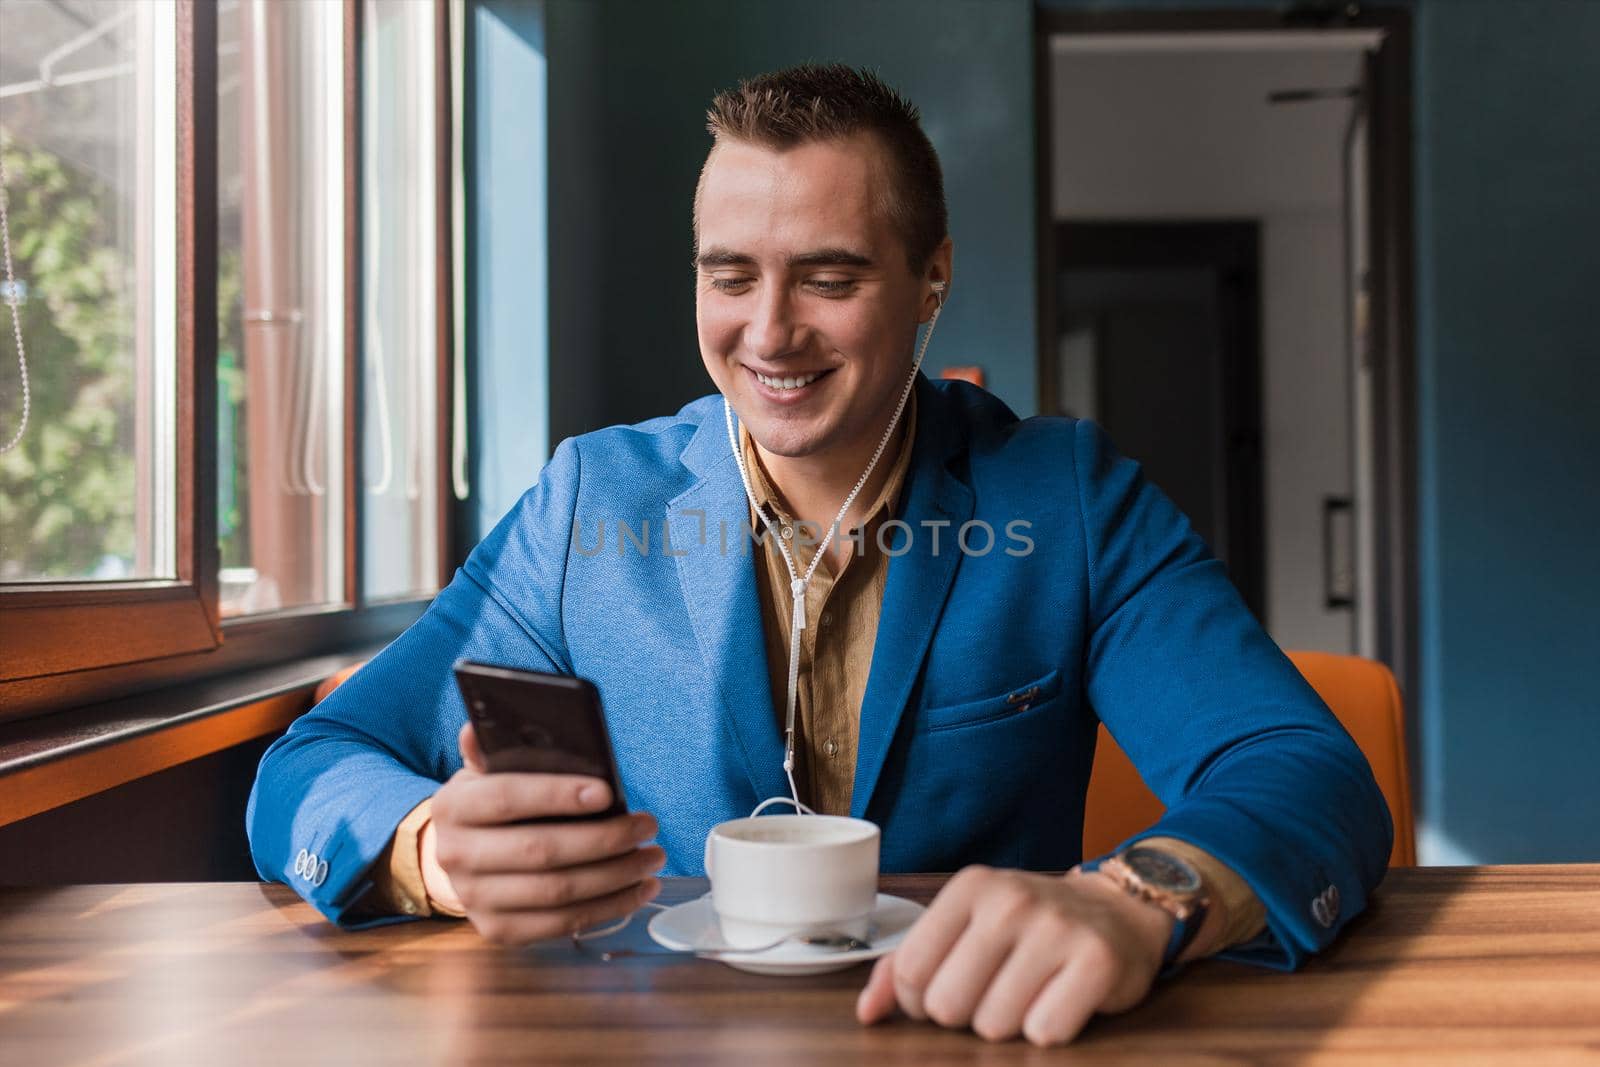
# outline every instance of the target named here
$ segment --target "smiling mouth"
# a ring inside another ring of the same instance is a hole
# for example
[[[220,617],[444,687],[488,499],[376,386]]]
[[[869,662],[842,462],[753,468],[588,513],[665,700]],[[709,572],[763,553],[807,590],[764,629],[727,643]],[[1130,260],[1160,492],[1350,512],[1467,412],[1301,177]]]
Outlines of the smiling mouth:
[[[831,372],[832,368],[825,370],[799,375],[785,376],[770,376],[753,370],[751,371],[759,383],[771,389],[782,392],[797,391],[806,387]]]

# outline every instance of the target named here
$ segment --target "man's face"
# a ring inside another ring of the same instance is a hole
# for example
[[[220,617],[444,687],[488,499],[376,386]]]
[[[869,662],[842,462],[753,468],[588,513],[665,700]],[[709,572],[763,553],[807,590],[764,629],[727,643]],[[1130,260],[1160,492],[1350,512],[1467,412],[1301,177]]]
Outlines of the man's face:
[[[933,310],[927,277],[910,273],[904,243],[886,218],[877,195],[888,179],[887,164],[876,138],[863,135],[844,140],[806,143],[781,152],[727,139],[714,148],[699,190],[697,317],[700,350],[709,374],[759,444],[769,453],[787,457],[855,458],[864,446],[869,452],[885,428],[910,369],[917,323]],[[934,270],[948,272],[948,246],[935,256]]]

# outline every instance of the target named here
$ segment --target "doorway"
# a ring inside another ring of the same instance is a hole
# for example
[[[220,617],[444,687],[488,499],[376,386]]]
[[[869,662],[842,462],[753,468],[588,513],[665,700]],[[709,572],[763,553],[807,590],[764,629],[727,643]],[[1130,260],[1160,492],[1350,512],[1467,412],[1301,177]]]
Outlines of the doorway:
[[[1194,520],[1272,636],[1285,647],[1363,654],[1387,663],[1416,700],[1410,236],[1409,13],[1390,9],[1362,10],[1351,16],[1250,11],[1038,12],[1040,285],[1039,391],[1041,412],[1094,416]],[[1254,307],[1242,311],[1240,285],[1218,296],[1223,264],[1179,235],[1233,233],[1237,275],[1258,283]]]
[[[1122,451],[1139,459],[1147,475],[1167,492],[1226,566],[1245,602],[1261,621],[1266,619],[1261,462],[1259,226],[1256,222],[1154,222],[1057,222],[1056,229],[1058,306],[1057,401],[1061,412],[1099,422]]]

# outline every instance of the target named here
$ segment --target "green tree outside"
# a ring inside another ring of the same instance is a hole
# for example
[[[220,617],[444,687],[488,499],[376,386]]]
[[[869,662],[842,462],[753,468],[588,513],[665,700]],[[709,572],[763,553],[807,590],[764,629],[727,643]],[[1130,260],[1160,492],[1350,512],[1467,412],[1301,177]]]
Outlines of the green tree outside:
[[[133,281],[113,231],[116,191],[68,168],[53,154],[21,144],[0,128],[14,271],[23,296],[18,309],[27,354],[32,407],[28,428],[15,448],[0,457],[0,580],[88,577],[110,562],[131,571],[134,561],[135,514]],[[10,438],[21,416],[21,393],[14,339],[7,328],[0,361],[0,437]]]
[[[29,425],[15,449],[0,456],[0,580],[65,579],[132,573],[135,561],[136,502],[133,281],[110,220],[117,218],[116,190],[74,171],[53,153],[22,144],[0,127],[14,270],[21,294],[18,311],[27,357],[31,399]],[[218,531],[222,566],[248,565],[248,457],[242,341],[242,270],[237,248],[221,249],[219,267],[218,429],[219,437]],[[22,415],[21,389],[13,334],[6,321],[0,353],[0,440],[11,437]]]

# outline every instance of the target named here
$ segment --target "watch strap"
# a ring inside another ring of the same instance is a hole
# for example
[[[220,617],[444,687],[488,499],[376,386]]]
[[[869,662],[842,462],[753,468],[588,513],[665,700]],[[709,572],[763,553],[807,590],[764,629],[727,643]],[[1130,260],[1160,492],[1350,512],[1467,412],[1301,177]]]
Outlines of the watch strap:
[[[1174,918],[1174,926],[1161,962],[1160,977],[1164,977],[1178,969],[1178,960],[1194,940],[1205,920],[1208,909],[1203,903],[1186,918]]]
[[[1124,886],[1126,891],[1166,911],[1174,919],[1174,925],[1162,958],[1160,971],[1158,977],[1166,977],[1179,969],[1178,960],[1199,933],[1209,910],[1208,901],[1202,897],[1186,915],[1179,915],[1148,895],[1139,893],[1130,886]],[[1114,853],[1080,862],[1079,869],[1085,873],[1096,872]]]

